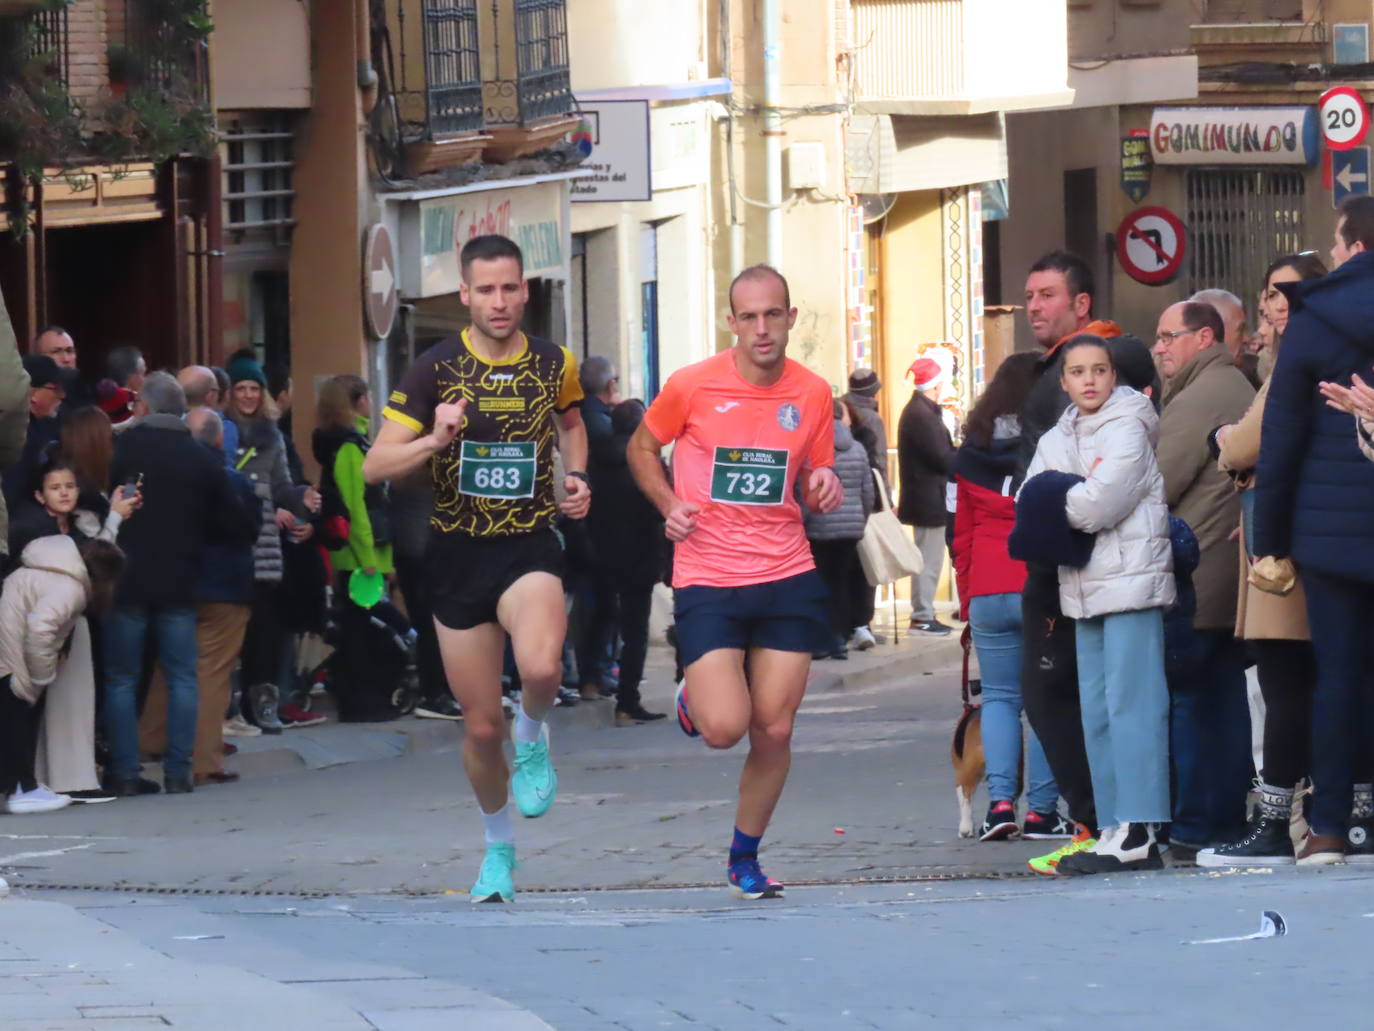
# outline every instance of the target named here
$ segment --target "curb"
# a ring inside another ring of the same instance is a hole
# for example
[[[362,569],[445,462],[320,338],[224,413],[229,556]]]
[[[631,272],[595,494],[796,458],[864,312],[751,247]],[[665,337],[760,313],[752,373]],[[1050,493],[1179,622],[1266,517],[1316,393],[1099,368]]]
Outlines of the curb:
[[[241,750],[226,765],[245,778],[285,775],[355,763],[457,749],[462,741],[461,722],[404,717],[383,723],[338,723],[329,705],[320,708],[332,717],[330,722],[318,727],[287,730],[278,735],[233,739]],[[813,665],[808,685],[808,694],[830,694],[855,691],[887,683],[899,677],[917,678],[956,668],[963,655],[957,633],[942,639],[906,640],[852,655],[846,662],[822,660]],[[558,724],[579,729],[613,729],[614,704],[610,701],[586,702],[555,712]],[[655,682],[671,682],[671,656],[665,645],[651,646],[649,668]],[[669,704],[669,694],[652,689],[648,692],[661,707]]]

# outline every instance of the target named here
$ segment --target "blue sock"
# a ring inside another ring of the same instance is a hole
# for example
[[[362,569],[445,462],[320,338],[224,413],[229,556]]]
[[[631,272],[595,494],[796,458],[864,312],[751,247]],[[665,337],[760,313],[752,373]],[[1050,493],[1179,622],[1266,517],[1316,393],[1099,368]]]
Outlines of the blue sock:
[[[756,859],[762,835],[758,836],[749,836],[737,828],[734,832],[734,838],[729,853],[728,864],[732,865],[744,859]]]

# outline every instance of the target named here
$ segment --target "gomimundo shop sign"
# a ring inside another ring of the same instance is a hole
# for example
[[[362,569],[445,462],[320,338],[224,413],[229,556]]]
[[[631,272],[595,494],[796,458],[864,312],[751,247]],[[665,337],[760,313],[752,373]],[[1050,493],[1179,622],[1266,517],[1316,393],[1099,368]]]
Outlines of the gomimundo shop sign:
[[[1319,134],[1315,109],[1310,107],[1263,107],[1241,108],[1176,107],[1155,109],[1150,130],[1150,148],[1155,163],[1169,165],[1311,165],[1319,155]]]
[[[563,217],[565,184],[554,180],[513,188],[481,190],[427,198],[406,205],[402,217],[400,259],[402,292],[408,297],[425,298],[457,292],[460,282],[459,252],[466,241],[478,235],[499,234],[515,240],[523,250],[526,277],[567,278]]]

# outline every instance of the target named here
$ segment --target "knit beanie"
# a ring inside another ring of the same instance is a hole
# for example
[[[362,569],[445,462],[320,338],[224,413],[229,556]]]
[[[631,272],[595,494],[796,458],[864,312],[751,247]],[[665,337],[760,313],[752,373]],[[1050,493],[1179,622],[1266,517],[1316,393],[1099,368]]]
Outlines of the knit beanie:
[[[240,354],[230,361],[227,370],[231,382],[231,386],[244,381],[252,381],[257,383],[266,391],[267,385],[267,380],[261,365],[252,356],[245,354]]]
[[[874,370],[867,368],[858,368],[851,373],[848,380],[849,391],[857,396],[874,397],[880,391],[881,384]]]

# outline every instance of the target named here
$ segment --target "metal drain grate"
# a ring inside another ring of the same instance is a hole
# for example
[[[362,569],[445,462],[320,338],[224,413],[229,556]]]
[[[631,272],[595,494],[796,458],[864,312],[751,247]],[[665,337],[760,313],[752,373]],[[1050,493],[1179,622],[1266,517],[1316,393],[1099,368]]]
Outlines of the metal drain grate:
[[[174,896],[227,897],[279,897],[317,899],[344,897],[421,897],[443,895],[441,890],[399,888],[365,891],[283,890],[243,888],[205,888],[127,884],[77,884],[31,883],[15,879],[11,886],[21,890],[94,893],[119,893]],[[1002,881],[1035,879],[1037,875],[1029,871],[950,871],[885,875],[854,878],[808,879],[788,880],[789,887],[829,887],[974,881]],[[716,889],[721,886],[718,881],[593,886],[549,886],[521,887],[521,895],[603,893],[638,891],[678,891]]]

